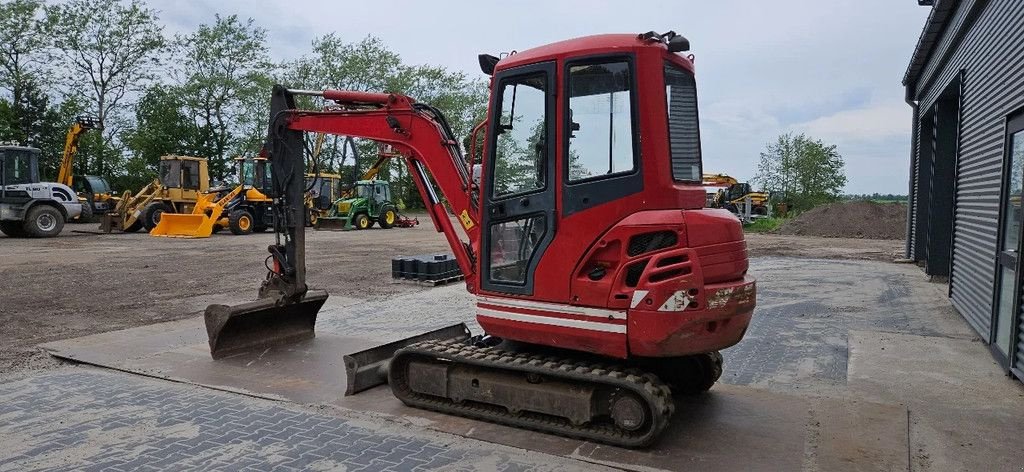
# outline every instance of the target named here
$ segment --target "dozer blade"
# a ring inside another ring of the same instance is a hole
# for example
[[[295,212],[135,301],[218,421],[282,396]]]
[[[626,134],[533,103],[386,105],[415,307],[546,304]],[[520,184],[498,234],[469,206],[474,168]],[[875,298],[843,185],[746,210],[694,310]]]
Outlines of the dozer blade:
[[[211,236],[215,220],[204,214],[185,214],[163,213],[158,223],[150,232],[150,236],[188,238],[205,238]]]
[[[351,354],[343,356],[347,377],[347,387],[345,395],[352,395],[387,382],[388,376],[388,365],[395,352],[407,346],[423,341],[433,340],[444,341],[462,341],[470,338],[470,332],[465,323],[457,324]]]
[[[267,298],[232,306],[216,304],[208,306],[204,315],[212,358],[217,359],[252,350],[290,343],[315,337],[314,329],[317,315],[328,297],[327,292],[319,290],[310,290],[299,301],[279,305],[275,299]]]

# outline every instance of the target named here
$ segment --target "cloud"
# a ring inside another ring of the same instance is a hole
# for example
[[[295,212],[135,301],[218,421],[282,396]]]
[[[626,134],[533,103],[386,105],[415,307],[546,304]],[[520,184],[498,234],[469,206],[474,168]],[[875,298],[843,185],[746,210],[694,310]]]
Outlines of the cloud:
[[[382,28],[380,2],[346,2],[343,11],[329,0],[294,0],[286,3],[263,0],[189,0],[173,2],[156,2],[170,33],[190,33],[198,24],[211,22],[215,12],[251,17],[268,30],[268,44],[275,61],[293,59],[309,52],[311,38],[334,32],[347,41],[357,41],[369,34],[377,36],[409,63],[442,65],[481,79],[476,54],[525,49],[566,38],[611,32],[676,31],[690,39],[696,59],[702,138],[706,167],[748,178],[756,172],[757,155],[773,137],[791,130],[803,131],[839,145],[848,163],[851,192],[902,192],[906,184],[873,177],[876,172],[904,169],[909,158],[909,109],[903,102],[900,81],[929,10],[909,0],[867,0],[856,2],[801,0],[749,1],[647,0],[641,8],[623,8],[620,1],[596,0],[490,2],[450,1],[440,10],[437,2],[393,1],[388,7],[403,14],[390,16]]]
[[[798,124],[792,127],[797,131],[828,141],[839,141],[848,143],[862,141],[872,142],[895,137],[909,136],[911,126],[911,108],[905,104],[899,103],[883,103],[863,108],[844,110],[806,122]]]
[[[760,108],[747,103],[736,101],[723,101],[701,105],[700,114],[702,125],[718,125],[726,131],[743,131],[747,133],[755,132],[759,133],[766,130],[773,130],[779,127],[779,120],[770,113]]]

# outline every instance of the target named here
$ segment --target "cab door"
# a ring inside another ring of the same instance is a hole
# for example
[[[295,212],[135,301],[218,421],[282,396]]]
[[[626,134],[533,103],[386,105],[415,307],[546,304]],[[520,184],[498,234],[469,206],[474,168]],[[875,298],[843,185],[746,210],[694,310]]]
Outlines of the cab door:
[[[503,71],[494,77],[495,90],[489,122],[490,145],[486,184],[482,210],[481,287],[484,291],[522,295],[533,295],[535,270],[556,232],[555,181],[555,63],[546,62]]]

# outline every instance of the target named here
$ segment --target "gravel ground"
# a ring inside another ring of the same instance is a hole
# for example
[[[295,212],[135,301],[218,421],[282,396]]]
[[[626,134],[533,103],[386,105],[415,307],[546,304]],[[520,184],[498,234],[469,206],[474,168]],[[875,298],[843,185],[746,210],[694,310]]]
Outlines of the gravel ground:
[[[265,273],[266,247],[274,241],[271,234],[240,236],[220,234],[204,240],[154,238],[142,233],[99,235],[74,232],[94,230],[91,225],[68,225],[60,237],[51,239],[11,239],[0,236],[0,364],[0,375],[49,368],[60,363],[34,347],[45,342],[195,316],[209,303],[236,303],[252,299]],[[342,232],[307,231],[308,268],[310,284],[341,297],[379,299],[401,292],[426,289],[422,286],[393,282],[390,277],[390,260],[393,256],[449,252],[446,242],[425,216],[420,216],[421,225],[416,228]],[[778,256],[891,260],[903,241],[884,240],[834,239],[794,236],[752,234],[747,236],[751,257]]]

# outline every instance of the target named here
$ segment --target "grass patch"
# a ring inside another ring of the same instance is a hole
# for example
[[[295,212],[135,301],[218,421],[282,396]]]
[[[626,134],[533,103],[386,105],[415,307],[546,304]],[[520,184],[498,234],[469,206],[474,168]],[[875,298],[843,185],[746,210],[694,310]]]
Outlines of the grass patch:
[[[750,224],[743,227],[746,232],[759,233],[769,233],[774,231],[780,227],[785,222],[785,218],[767,217],[765,218],[758,218]]]

